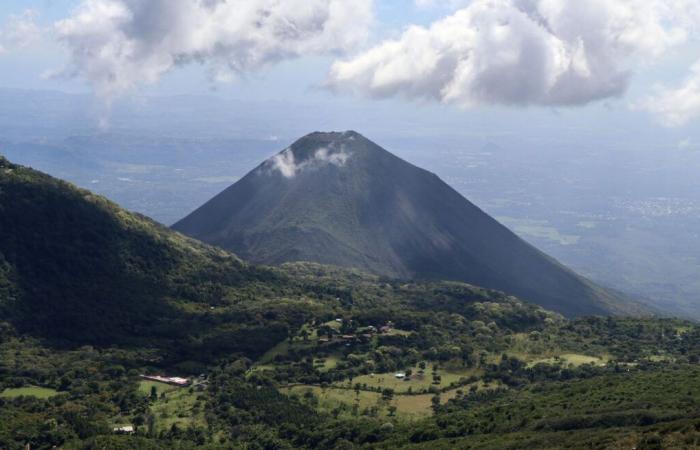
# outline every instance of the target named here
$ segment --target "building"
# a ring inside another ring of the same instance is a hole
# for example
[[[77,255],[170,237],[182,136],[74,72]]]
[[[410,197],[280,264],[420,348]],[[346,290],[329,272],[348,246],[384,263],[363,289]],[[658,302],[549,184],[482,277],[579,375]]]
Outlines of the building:
[[[152,381],[155,381],[172,385],[182,387],[189,386],[191,382],[188,378],[174,377],[169,377],[157,375],[140,375],[141,378]]]
[[[115,427],[113,430],[114,433],[121,434],[133,434],[135,431],[133,426],[125,426],[121,427]]]

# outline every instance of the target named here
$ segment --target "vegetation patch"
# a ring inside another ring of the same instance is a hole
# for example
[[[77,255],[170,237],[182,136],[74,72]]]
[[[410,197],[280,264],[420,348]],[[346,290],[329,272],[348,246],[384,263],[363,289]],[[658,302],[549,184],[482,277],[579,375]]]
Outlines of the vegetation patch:
[[[10,388],[6,389],[0,393],[0,398],[7,398],[9,399],[21,397],[33,397],[39,399],[47,399],[59,395],[59,392],[53,389],[33,386],[26,386],[28,387],[14,388]]]
[[[388,396],[381,393],[338,388],[326,388],[302,385],[283,389],[288,394],[294,396],[304,402],[336,417],[356,417],[360,416],[371,417],[397,417],[403,419],[415,419],[430,416],[434,407],[436,397],[442,405],[448,400],[457,397],[457,390],[453,390],[437,396],[429,394],[409,395],[394,395]]]
[[[183,429],[205,425],[204,414],[204,409],[207,399],[206,394],[197,391],[191,388],[178,388],[172,391],[163,392],[152,404],[150,408],[151,413],[155,416],[155,426],[156,430],[170,430],[174,426]]]
[[[421,362],[405,370],[399,370],[389,373],[362,375],[349,380],[346,384],[361,385],[363,389],[371,388],[390,389],[397,393],[424,393],[430,390],[442,390],[460,383],[467,384],[469,379],[476,377],[480,374],[479,369],[459,368],[442,369],[438,362]]]
[[[537,364],[546,364],[578,367],[585,364],[600,365],[604,365],[608,362],[609,358],[605,357],[599,357],[580,354],[566,353],[549,358],[535,360],[530,362],[529,365],[533,366]]]

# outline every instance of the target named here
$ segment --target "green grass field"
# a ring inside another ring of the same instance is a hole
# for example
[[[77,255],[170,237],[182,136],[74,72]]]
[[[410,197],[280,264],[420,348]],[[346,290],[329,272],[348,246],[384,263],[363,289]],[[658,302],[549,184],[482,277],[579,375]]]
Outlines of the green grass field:
[[[281,355],[286,355],[292,346],[295,348],[300,349],[313,347],[317,344],[316,331],[315,330],[308,332],[310,333],[305,342],[302,338],[295,337],[291,345],[288,340],[284,340],[269,350],[261,357],[257,360],[257,365],[264,365],[273,363],[276,356]]]
[[[322,371],[327,371],[336,368],[340,359],[338,356],[331,355],[323,358],[319,358],[314,360],[314,365]]]
[[[155,426],[156,430],[169,430],[173,424],[177,424],[179,428],[183,429],[192,424],[204,426],[205,422],[203,413],[206,399],[197,397],[203,397],[207,395],[194,389],[187,388],[172,386],[168,384],[145,380],[139,383],[139,392],[147,396],[151,394],[151,387],[155,385],[158,399],[151,404],[150,411],[155,417]],[[165,396],[161,396],[164,392]]]
[[[572,366],[577,367],[586,364],[603,365],[608,362],[608,356],[598,357],[579,354],[567,353],[569,354],[563,354],[553,357],[530,361],[528,365],[533,366],[539,363],[552,364],[552,365],[559,364],[566,366]]]
[[[354,378],[351,382],[347,381],[336,385],[353,386],[358,383],[362,385],[365,384],[369,387],[389,388],[394,390],[397,393],[406,393],[410,389],[414,393],[429,389],[431,386],[441,389],[447,388],[453,383],[459,382],[461,379],[482,373],[477,369],[460,368],[452,367],[441,368],[436,372],[440,377],[440,384],[433,384],[432,369],[435,363],[428,363],[422,375],[419,373],[420,369],[417,365],[411,368],[413,373],[409,380],[396,378],[394,373],[376,374],[365,375]]]
[[[521,235],[550,240],[558,243],[564,246],[576,244],[580,240],[581,236],[572,234],[565,234],[556,228],[552,226],[546,221],[526,219],[519,219],[500,215],[497,219]]]
[[[396,395],[389,401],[383,400],[381,394],[376,392],[362,391],[358,392],[352,389],[332,388],[322,388],[318,386],[301,385],[285,388],[280,391],[286,394],[295,394],[303,398],[305,394],[312,393],[318,400],[317,408],[322,411],[329,412],[340,409],[340,416],[352,415],[353,405],[357,404],[358,414],[373,407],[377,407],[379,416],[389,416],[389,406],[396,406],[396,416],[401,419],[419,419],[432,415],[432,402],[433,394],[406,395]],[[457,396],[460,389],[453,389],[440,394],[440,399],[442,404]],[[481,382],[474,383],[478,390],[491,389],[502,386],[499,384],[493,384],[488,386]],[[468,392],[470,386],[460,388],[464,392]]]
[[[139,382],[138,392],[142,394],[147,396],[151,394],[152,387],[155,387],[158,395],[159,395],[163,392],[170,392],[179,389],[178,387],[164,383],[153,381],[147,380],[143,380]]]
[[[16,398],[24,396],[37,398],[41,399],[45,399],[53,397],[59,394],[59,392],[55,390],[47,388],[31,386],[10,389],[6,389],[0,394],[0,398]]]

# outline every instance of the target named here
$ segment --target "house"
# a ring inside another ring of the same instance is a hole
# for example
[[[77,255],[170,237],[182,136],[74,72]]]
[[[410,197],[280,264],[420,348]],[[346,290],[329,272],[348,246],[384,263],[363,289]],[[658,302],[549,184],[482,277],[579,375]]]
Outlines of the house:
[[[189,386],[191,382],[188,378],[175,377],[171,377],[156,375],[140,375],[141,378],[152,381],[155,381],[172,385],[182,387]]]
[[[377,328],[373,326],[366,326],[368,327],[359,328],[357,331],[357,333],[362,334],[372,335],[376,333],[377,332]]]
[[[395,372],[395,377],[398,379],[404,379],[406,376],[405,372],[397,372],[396,374]]]
[[[391,321],[387,321],[386,324],[380,327],[379,331],[384,334],[390,332],[394,327],[394,323]]]
[[[125,426],[121,427],[115,427],[113,430],[114,433],[121,434],[133,434],[135,431],[133,426]]]

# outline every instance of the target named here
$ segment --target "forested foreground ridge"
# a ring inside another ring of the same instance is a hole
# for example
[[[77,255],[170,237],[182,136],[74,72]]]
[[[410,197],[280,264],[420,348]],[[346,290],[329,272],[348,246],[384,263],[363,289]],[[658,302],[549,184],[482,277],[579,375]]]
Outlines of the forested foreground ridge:
[[[502,293],[456,282],[407,283],[352,270],[307,263],[293,263],[274,268],[253,266],[224,251],[189,239],[89,192],[0,158],[0,449],[98,449],[489,448],[497,449],[550,448],[697,448],[700,444],[700,329],[695,324],[673,319],[590,317],[572,320]]]

